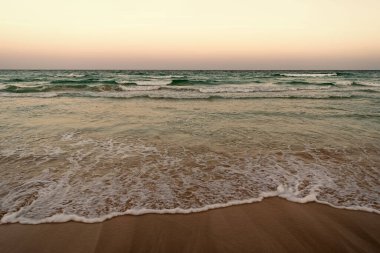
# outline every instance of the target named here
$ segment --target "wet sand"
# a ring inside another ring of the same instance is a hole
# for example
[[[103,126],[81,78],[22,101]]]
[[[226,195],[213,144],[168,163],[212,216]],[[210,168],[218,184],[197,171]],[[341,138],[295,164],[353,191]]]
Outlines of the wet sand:
[[[372,213],[337,209],[316,203],[300,204],[294,203],[278,198],[269,198],[260,203],[235,206],[186,215],[163,215],[151,214],[139,216],[121,216],[101,223],[89,224],[73,222],[57,224],[24,225],[18,224],[6,224],[0,225],[0,252],[106,252],[174,252],[255,252],[380,252],[380,215]]]

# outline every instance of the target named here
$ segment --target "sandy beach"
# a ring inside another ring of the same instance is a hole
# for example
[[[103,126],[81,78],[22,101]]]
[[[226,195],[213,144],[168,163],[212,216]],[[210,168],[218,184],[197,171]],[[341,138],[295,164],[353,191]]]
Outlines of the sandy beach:
[[[26,225],[16,224],[8,224],[0,225],[0,251],[5,253],[18,252],[189,252],[380,252],[380,215],[358,211],[342,210],[315,203],[301,204],[294,203],[278,198],[269,198],[260,203],[235,206],[186,215],[163,215],[151,214],[139,216],[121,216],[101,223],[89,224],[73,222],[57,224]]]

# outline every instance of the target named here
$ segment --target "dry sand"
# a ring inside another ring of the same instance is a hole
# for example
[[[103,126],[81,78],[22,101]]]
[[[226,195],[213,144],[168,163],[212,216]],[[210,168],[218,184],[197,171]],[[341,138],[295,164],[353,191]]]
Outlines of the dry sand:
[[[315,203],[303,204],[292,203],[280,198],[269,198],[260,203],[242,205],[186,215],[162,215],[152,214],[140,216],[121,216],[101,223],[89,224],[71,222],[59,224],[26,225],[14,224],[0,225],[0,252],[4,253],[13,252],[21,252],[25,253],[40,252],[160,252],[168,253],[173,252],[318,252],[380,252],[380,215],[358,211],[341,210]]]

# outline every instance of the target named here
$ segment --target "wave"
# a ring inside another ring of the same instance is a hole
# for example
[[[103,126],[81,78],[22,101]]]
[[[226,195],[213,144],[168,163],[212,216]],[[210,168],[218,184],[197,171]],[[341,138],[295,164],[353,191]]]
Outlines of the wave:
[[[179,79],[174,79],[167,85],[172,86],[179,86],[196,85],[209,85],[216,84],[216,81],[204,80],[197,80]]]
[[[300,82],[296,81],[276,83],[277,84],[301,84],[306,86],[298,87],[290,87],[270,84],[266,85],[217,85],[207,86],[173,85],[175,86],[167,85],[162,86],[160,85],[140,85],[134,82],[121,82],[109,81],[102,84],[93,84],[69,82],[65,83],[57,84],[35,85],[35,86],[30,85],[26,86],[16,85],[0,85],[0,92],[23,93],[58,91],[72,90],[97,91],[150,91],[154,90],[180,92],[189,91],[207,93],[223,93],[227,92],[234,93],[270,92],[299,91],[308,90],[319,91],[329,89],[334,83],[318,83]],[[326,86],[324,87],[317,87],[315,86]]]
[[[129,92],[140,91],[156,91],[162,89],[163,87],[155,85],[150,86],[146,85],[120,85],[119,88],[123,91]]]
[[[97,79],[89,78],[91,79],[69,79],[53,80],[49,82],[52,84],[81,84],[96,83],[101,82]]]
[[[154,79],[148,78],[150,79],[145,79],[141,80],[139,79],[131,81],[127,81],[130,82],[135,83],[140,86],[165,86],[169,84],[170,82],[170,80],[164,79]],[[123,83],[126,81],[119,81],[119,83]]]
[[[368,98],[368,96],[362,95],[295,95],[283,94],[285,95],[277,94],[279,95],[273,94],[248,95],[230,94],[209,94],[205,93],[201,94],[179,94],[177,95],[173,94],[169,95],[161,94],[119,94],[121,93],[97,94],[93,93],[93,94],[88,93],[86,94],[66,94],[70,96],[89,97],[101,97],[123,99],[137,99],[141,98],[145,99],[172,100],[206,100],[245,99],[297,99],[328,100],[353,99]],[[57,96],[66,96],[61,94]]]
[[[53,96],[66,97],[93,97],[116,98],[140,98],[163,99],[245,99],[268,98],[274,99],[278,98],[299,99],[337,99],[362,98],[375,98],[380,91],[367,88],[345,89],[334,89],[329,86],[323,86],[319,87],[313,86],[296,87],[266,86],[226,86],[200,87],[154,86],[149,86],[145,85],[141,86],[133,84],[104,84],[100,85],[76,84],[45,85],[33,86],[21,86],[9,85],[0,88],[0,96],[5,97],[12,97],[12,93],[19,97],[21,93],[24,96],[49,97]],[[45,93],[47,95],[37,95]]]
[[[95,91],[120,91],[124,90],[120,87],[124,85],[116,85],[112,82],[108,84],[92,86],[84,84],[75,84],[69,83],[57,85],[50,85],[28,86],[21,86],[9,85],[4,88],[0,90],[0,92],[19,93],[38,93],[56,91],[74,90]],[[130,84],[128,84],[124,86],[128,86]]]
[[[25,94],[22,96],[51,97],[55,96],[64,97],[94,97],[117,98],[135,98],[168,99],[247,99],[268,98],[275,99],[279,98],[286,99],[345,99],[366,98],[376,98],[380,91],[376,85],[370,85],[358,84],[339,86],[332,83],[318,83],[293,81],[280,83],[285,84],[296,84],[293,86],[289,86],[269,84],[263,85],[209,85],[199,86],[183,85],[166,86],[154,85],[139,85],[134,82],[130,82],[109,80],[109,83],[98,84],[74,83],[70,82],[61,84],[32,85],[1,85],[0,90],[1,97],[12,97],[12,94]],[[33,93],[50,93],[46,95],[33,95]]]
[[[321,83],[317,82],[313,82],[301,81],[293,80],[295,81],[282,82],[280,83],[299,85],[309,85],[326,86],[334,86],[335,84],[336,83],[330,82],[323,82]]]
[[[337,74],[336,72],[337,76],[352,76],[355,74],[351,72],[337,72]]]
[[[287,77],[326,77],[337,76],[337,73],[281,73],[276,75]]]
[[[86,74],[82,74],[70,73],[71,74],[63,75],[61,76],[65,77],[69,77],[78,78],[88,76]]]
[[[30,80],[33,81],[33,79],[25,79],[17,78],[13,78],[11,79],[5,80],[5,82],[29,82]]]
[[[42,81],[45,79],[43,78],[10,78],[12,79],[7,79],[2,81],[2,82],[9,83],[18,83],[31,82]]]
[[[119,81],[116,83],[119,84],[121,86],[126,86],[130,87],[134,86],[138,86],[139,85],[135,82],[131,82]]]
[[[152,99],[175,100],[206,100],[229,99],[315,99],[319,100],[332,99],[332,100],[339,99],[351,99],[374,98],[379,96],[375,96],[378,92],[370,90],[371,91],[364,90],[362,95],[344,94],[340,95],[324,94],[302,94],[292,95],[291,93],[281,92],[278,93],[274,92],[251,92],[253,93],[245,92],[239,93],[217,92],[212,93],[204,92],[181,92],[166,94],[157,92],[157,87],[150,87],[149,89],[137,90],[133,92],[120,92],[119,88],[104,87],[102,88],[98,87],[96,89],[90,89],[86,91],[77,92],[68,90],[68,91],[60,90],[62,91],[57,91],[51,90],[47,92],[40,92],[36,91],[32,92],[0,92],[0,97],[38,97],[42,98],[61,97],[72,97],[95,98],[126,99]],[[121,90],[125,90],[127,88],[122,88]],[[366,92],[369,95],[365,95]],[[151,93],[146,93],[151,91]]]
[[[380,87],[380,83],[368,82],[359,81],[355,81],[350,85],[355,86],[360,86],[375,87]]]
[[[118,85],[116,84],[127,85],[139,85],[135,82],[125,81],[119,81],[111,79],[110,80],[106,80],[90,78],[91,79],[70,79],[58,80],[54,80],[50,81],[50,84],[73,84],[71,85],[80,84],[113,84]]]
[[[312,99],[321,100],[330,99],[334,100],[337,99],[349,99],[360,98],[364,98],[367,96],[351,95],[293,95],[285,94],[283,95],[268,95],[248,96],[231,96],[211,95],[206,99]]]
[[[366,89],[361,89],[358,91],[362,92],[371,93],[380,93],[380,90]],[[357,91],[356,89],[355,91]]]
[[[42,92],[46,92],[47,90],[42,86],[36,86],[24,87],[26,86],[21,87],[13,85],[9,85],[4,88],[0,90],[0,91],[14,93],[25,93]]]
[[[206,86],[213,85],[232,85],[259,84],[265,83],[265,82],[261,80],[257,80],[257,78],[251,79],[231,79],[225,78],[227,79],[219,78],[215,78],[213,79],[203,80],[199,80],[193,79],[195,80],[189,79],[176,79],[170,80],[172,81],[166,85],[171,86],[183,86],[202,85]]]

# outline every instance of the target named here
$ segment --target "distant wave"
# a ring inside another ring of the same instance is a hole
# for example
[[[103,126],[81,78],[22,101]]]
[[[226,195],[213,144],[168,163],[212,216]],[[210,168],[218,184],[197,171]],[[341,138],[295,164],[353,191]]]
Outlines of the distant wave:
[[[208,85],[217,83],[215,81],[203,80],[197,80],[179,79],[174,79],[167,85],[172,86],[178,86],[195,85]]]
[[[139,85],[135,82],[116,82],[120,85],[127,86],[137,86]]]
[[[294,80],[296,81],[283,82],[286,84],[303,85],[312,85],[329,86],[334,86],[335,84],[336,83],[328,82],[324,82],[320,83],[316,82],[298,81]]]
[[[65,77],[70,77],[77,78],[84,77],[87,75],[83,74],[69,73],[71,74],[63,75]]]
[[[347,71],[289,71],[196,71],[100,71],[61,71],[14,72],[0,71],[0,96],[5,97],[19,96],[54,97],[54,96],[127,98],[140,97],[171,99],[215,99],[220,97],[224,99],[277,98],[302,98],[321,99],[354,98],[358,96],[364,96],[370,98],[378,97],[380,90],[380,72],[362,71],[351,72]]]
[[[21,93],[47,92],[52,91],[95,91],[99,92],[108,91],[133,92],[140,91],[168,91],[181,93],[185,92],[202,93],[244,93],[267,92],[280,92],[309,90],[320,91],[328,88],[328,86],[319,88],[313,87],[296,87],[264,86],[250,86],[238,85],[230,86],[226,85],[210,86],[199,86],[195,87],[187,86],[173,86],[143,85],[139,85],[135,83],[128,83],[114,84],[113,82],[110,84],[94,85],[84,84],[77,84],[69,83],[63,84],[27,86],[7,85],[0,87],[0,92]]]
[[[174,93],[170,94],[160,93],[149,93],[139,92],[135,93],[123,92],[119,92],[112,90],[107,90],[110,92],[101,92],[88,90],[88,91],[79,92],[71,91],[63,92],[65,91],[56,92],[52,91],[46,92],[34,92],[30,93],[24,92],[20,92],[8,93],[0,92],[0,97],[37,97],[41,98],[64,97],[82,97],[101,98],[124,99],[142,99],[140,98],[149,99],[178,100],[203,100],[226,99],[318,99],[350,99],[369,98],[373,98],[372,92],[364,92],[359,95],[349,94],[295,94],[283,92],[283,93],[272,92],[250,93]]]
[[[94,86],[90,86],[85,84],[75,85],[62,84],[60,85],[50,85],[28,86],[21,86],[23,87],[13,85],[9,85],[2,89],[0,91],[4,92],[17,93],[37,93],[55,91],[76,90],[100,91],[122,91],[121,87],[117,85],[107,84]]]
[[[49,83],[54,84],[65,84],[69,83],[74,84],[91,83],[105,82],[97,79],[90,78],[88,79],[68,79],[54,80]],[[112,80],[112,83],[116,82]]]
[[[336,72],[337,76],[353,76],[356,74],[352,72],[337,72],[337,74]]]
[[[62,97],[71,96],[76,97],[79,95],[79,97],[100,97],[120,99],[148,99],[171,100],[206,100],[243,99],[241,100],[248,99],[246,100],[253,99],[309,99],[324,100],[329,99],[333,100],[346,99],[351,99],[366,98],[366,96],[352,95],[298,95],[282,94],[284,95],[276,94],[265,94],[246,96],[242,95],[224,94],[215,95],[213,94],[200,94],[195,96],[191,96],[182,95],[174,96],[151,94],[116,94],[108,93],[103,94],[95,93],[85,93],[87,94],[57,94],[57,96]]]
[[[43,79],[39,78],[10,78],[12,79],[3,80],[3,82],[8,83],[15,83],[30,82],[43,81]]]
[[[4,81],[6,82],[25,82],[34,81],[34,79],[25,79],[17,78],[14,78],[10,79]]]
[[[367,82],[360,81],[360,82],[355,81],[354,83],[353,81],[351,85],[354,86],[360,86],[375,87],[380,87],[380,81],[379,83]]]
[[[43,86],[39,86],[21,87],[13,85],[9,85],[4,88],[0,90],[1,91],[5,92],[18,93],[26,93],[41,92],[48,91],[46,90],[45,90]]]
[[[96,79],[90,78],[92,79],[72,79],[54,80],[50,81],[50,84],[73,84],[71,85],[80,84],[111,84],[118,85],[116,84],[127,85],[139,85],[135,82],[127,81],[119,81],[112,79]]]
[[[280,75],[278,76],[291,77],[326,77],[337,76],[337,73],[282,73],[277,75]]]
[[[46,93],[56,92],[60,96],[69,96],[84,97],[88,96],[95,97],[114,97],[126,98],[142,96],[147,96],[151,98],[191,98],[200,99],[218,96],[225,98],[292,98],[296,92],[295,98],[332,98],[336,97],[343,98],[352,98],[354,95],[366,93],[369,98],[372,95],[376,94],[380,91],[376,85],[353,84],[353,85],[336,86],[332,83],[289,82],[290,84],[297,83],[297,85],[290,86],[282,85],[229,85],[195,86],[177,86],[139,85],[133,82],[121,83],[116,83],[112,82],[109,84],[88,84],[84,83],[80,84],[73,83],[57,84],[36,85],[32,86],[4,85],[0,86],[0,92],[1,96],[12,96],[4,94],[19,93],[19,94]]]

